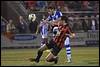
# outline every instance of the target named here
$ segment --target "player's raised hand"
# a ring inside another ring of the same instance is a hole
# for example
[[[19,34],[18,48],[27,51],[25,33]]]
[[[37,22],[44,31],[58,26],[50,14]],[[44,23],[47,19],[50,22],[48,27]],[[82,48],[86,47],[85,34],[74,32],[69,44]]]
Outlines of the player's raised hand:
[[[70,37],[72,38],[75,37],[75,33],[72,33]]]
[[[75,33],[72,33],[72,36],[75,37]]]

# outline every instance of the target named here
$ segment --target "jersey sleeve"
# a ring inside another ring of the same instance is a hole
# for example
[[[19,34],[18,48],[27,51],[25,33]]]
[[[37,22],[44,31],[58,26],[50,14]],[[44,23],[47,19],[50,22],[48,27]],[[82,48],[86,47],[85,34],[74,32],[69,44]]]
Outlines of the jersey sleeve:
[[[68,30],[69,34],[74,33],[71,28],[72,27],[68,26]]]
[[[59,12],[59,16],[61,17],[62,16],[62,12]]]
[[[62,12],[58,11],[55,11],[54,16],[54,20],[56,20],[62,16]]]
[[[50,21],[52,20],[51,16],[48,16],[47,20]]]

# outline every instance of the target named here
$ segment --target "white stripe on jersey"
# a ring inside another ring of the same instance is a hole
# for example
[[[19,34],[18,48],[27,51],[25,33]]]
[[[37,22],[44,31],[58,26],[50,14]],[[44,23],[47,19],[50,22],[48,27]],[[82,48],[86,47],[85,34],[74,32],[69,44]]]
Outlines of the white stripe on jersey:
[[[42,38],[47,38],[48,34],[48,24],[46,23],[41,22],[40,27],[41,25],[41,34]]]
[[[52,21],[56,20],[62,16],[62,12],[60,11],[54,11],[54,14],[49,16],[48,15],[48,20],[51,21]]]

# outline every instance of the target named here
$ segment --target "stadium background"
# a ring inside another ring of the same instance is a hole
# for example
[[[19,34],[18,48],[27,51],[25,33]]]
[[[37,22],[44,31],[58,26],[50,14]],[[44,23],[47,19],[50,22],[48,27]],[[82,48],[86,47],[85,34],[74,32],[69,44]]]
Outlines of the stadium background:
[[[25,28],[25,33],[20,33],[16,27],[15,33],[14,31],[16,38],[18,35],[20,39],[22,36],[22,39],[23,40],[17,40],[13,40],[12,44],[6,36],[5,38],[4,32],[6,32],[5,28],[4,30],[2,25],[1,28],[1,51],[4,52],[6,50],[11,49],[11,53],[14,48],[18,48],[15,51],[17,52],[19,48],[24,49],[22,48],[26,48],[25,52],[26,50],[27,52],[27,48],[30,48],[38,47],[40,46],[40,42],[41,38],[39,34],[37,35],[35,34],[37,27],[37,26],[42,18],[42,17],[44,14],[48,15],[47,12],[47,7],[51,5],[54,6],[56,6],[56,8],[60,8],[58,6],[62,7],[61,8],[60,10],[64,13],[62,14],[68,16],[70,20],[69,19],[70,25],[75,32],[76,33],[76,37],[72,39],[71,40],[71,46],[78,46],[76,47],[80,46],[80,50],[83,46],[86,48],[82,50],[88,50],[87,47],[91,50],[91,46],[93,46],[92,48],[96,50],[97,49],[98,49],[99,43],[99,1],[61,1],[61,3],[59,2],[53,1],[39,1],[41,2],[37,1],[1,1],[1,15],[3,18],[4,23],[5,21],[5,27],[7,22],[8,24],[8,20],[11,18],[16,26],[19,21],[19,16],[22,16],[27,24],[27,28]],[[33,31],[30,31],[29,26],[30,22],[31,23],[28,19],[28,15],[30,14],[32,13],[36,14],[36,21],[34,21],[33,26]],[[92,17],[90,16],[95,17],[96,23],[96,30],[92,30],[91,27],[92,22],[93,18],[90,18]],[[6,54],[3,55],[3,53],[1,55],[1,59],[4,60],[5,58],[2,59],[3,56],[5,56]],[[87,18],[90,24],[87,23],[83,20],[86,20]],[[51,37],[52,33],[51,34],[50,32],[49,37]],[[76,50],[78,49],[74,49],[73,51]],[[31,40],[27,40],[29,38]],[[94,52],[97,53],[98,56],[98,52]],[[27,39],[25,40],[24,41],[23,39]],[[36,37],[36,38],[34,37],[35,35]],[[32,49],[28,50],[30,51]],[[24,54],[27,55],[27,53]],[[42,4],[40,3],[42,2]],[[63,2],[63,6],[62,4]],[[87,17],[88,15],[88,19]],[[55,4],[56,3],[58,4]],[[74,5],[71,5],[72,4]],[[63,7],[65,8],[62,8]],[[96,49],[95,48],[96,46]],[[9,51],[8,52],[9,54]]]

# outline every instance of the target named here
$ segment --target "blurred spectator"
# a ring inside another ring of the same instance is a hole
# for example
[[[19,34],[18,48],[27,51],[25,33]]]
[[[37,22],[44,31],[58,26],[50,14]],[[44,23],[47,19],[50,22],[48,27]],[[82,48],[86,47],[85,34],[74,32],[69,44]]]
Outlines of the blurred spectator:
[[[65,10],[64,9],[64,5],[65,7],[64,1],[56,1],[55,0],[56,8],[60,8],[61,11]]]
[[[10,19],[6,27],[6,35],[8,39],[12,42],[14,35],[14,33],[15,29],[16,29],[12,19]]]
[[[47,6],[47,1],[37,1],[37,8],[40,10],[44,10]]]
[[[19,17],[19,22],[17,24],[17,26],[16,26],[20,34],[21,33],[26,33],[27,31],[27,24],[25,20],[24,20],[22,16]]]
[[[30,22],[28,27],[31,33],[36,33],[36,31],[38,23],[36,20],[36,15],[34,14],[29,14],[33,16],[32,17],[29,21]]]
[[[89,1],[90,4],[88,5],[92,7],[94,11],[99,11],[99,1]]]
[[[81,1],[82,5],[81,4],[82,10],[87,10],[89,3],[88,1]]]
[[[68,12],[69,10],[68,6],[69,5],[65,4],[64,9],[62,11]]]
[[[56,1],[51,1],[48,3],[48,7],[52,7],[56,8]]]
[[[67,3],[70,10],[73,11],[80,11],[81,5],[80,1],[70,1]]]
[[[99,30],[99,15],[97,13],[96,17],[96,21],[98,26],[97,25],[97,30]]]
[[[74,4],[73,8],[75,12],[76,11],[80,11],[81,9],[81,2],[79,1],[75,1]]]
[[[56,1],[56,6],[58,6],[63,7],[64,5],[64,1]]]
[[[86,32],[87,32],[89,28],[89,20],[88,16],[84,16],[84,19],[82,21],[82,27],[85,33]]]
[[[6,30],[6,23],[3,19],[1,15],[1,33],[4,34],[5,34]]]
[[[94,9],[90,6],[89,7],[90,3],[89,1],[82,1],[82,10],[86,11],[90,11]]]
[[[70,27],[72,28],[74,23],[74,19],[73,16],[68,16],[69,22]]]
[[[82,5],[85,7],[87,7],[89,4],[89,2],[87,1],[82,1]]]
[[[80,20],[78,15],[77,14],[75,19],[74,17],[74,23],[72,28],[74,31],[78,31],[82,30],[82,25],[81,20]]]
[[[31,21],[29,25],[29,29],[31,33],[36,33],[38,22],[36,21]]]
[[[91,30],[93,31],[97,30],[97,23],[95,17],[96,16],[91,16],[91,22],[90,27],[91,25]]]
[[[99,11],[99,1],[95,1],[94,10],[95,11]]]
[[[32,10],[36,10],[36,2],[38,1],[25,1],[26,5],[26,9]]]

